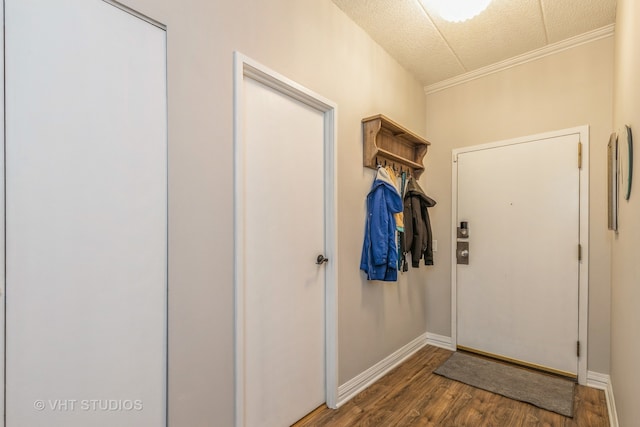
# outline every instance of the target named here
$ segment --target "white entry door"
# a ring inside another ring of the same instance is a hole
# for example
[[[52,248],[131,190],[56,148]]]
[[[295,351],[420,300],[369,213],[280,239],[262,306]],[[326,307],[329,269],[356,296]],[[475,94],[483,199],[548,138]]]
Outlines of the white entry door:
[[[469,243],[468,265],[458,264],[456,269],[457,315],[457,346],[575,376],[578,371],[578,358],[576,350],[579,334],[579,248],[581,228],[580,215],[580,170],[578,166],[579,132],[555,135],[463,149],[456,152],[457,186],[457,225],[464,221],[468,224],[468,237],[456,240]]]
[[[166,425],[167,183],[166,58],[165,30],[102,0],[5,0],[4,32],[5,51],[6,195],[6,425],[12,427],[114,427],[157,427]]]
[[[334,262],[326,244],[326,195],[332,193],[325,185],[326,142],[330,140],[326,109],[294,88],[261,74],[240,75],[239,124],[237,189],[237,226],[238,321],[242,326],[238,328],[240,376],[239,424],[249,426],[274,427],[288,426],[325,402],[325,330],[326,272]],[[316,263],[319,255],[329,257],[328,262]]]

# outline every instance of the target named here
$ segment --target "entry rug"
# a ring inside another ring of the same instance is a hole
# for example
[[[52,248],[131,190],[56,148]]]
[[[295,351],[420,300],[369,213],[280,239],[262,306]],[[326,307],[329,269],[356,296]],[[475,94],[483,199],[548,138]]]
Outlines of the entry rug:
[[[573,402],[575,383],[569,380],[551,376],[469,355],[456,351],[452,356],[433,372],[442,376],[513,399],[529,403],[546,410],[558,413],[567,417],[573,417]]]

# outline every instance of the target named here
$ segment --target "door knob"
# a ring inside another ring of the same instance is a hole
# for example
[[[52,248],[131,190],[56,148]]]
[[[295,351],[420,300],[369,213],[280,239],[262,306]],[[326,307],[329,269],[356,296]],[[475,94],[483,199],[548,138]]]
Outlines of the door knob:
[[[323,254],[319,254],[321,255],[318,255],[316,260],[316,264],[320,265],[329,261],[328,257],[327,259]]]
[[[469,247],[469,241],[458,241],[456,251],[457,264],[468,265],[470,256]]]

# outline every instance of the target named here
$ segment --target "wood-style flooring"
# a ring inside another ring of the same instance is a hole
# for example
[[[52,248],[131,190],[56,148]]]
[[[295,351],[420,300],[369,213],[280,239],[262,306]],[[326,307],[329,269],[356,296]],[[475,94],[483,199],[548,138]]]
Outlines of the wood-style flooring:
[[[454,427],[479,427],[483,426],[502,427],[535,426],[572,427],[609,427],[607,407],[603,391],[583,386],[577,386],[574,401],[574,417],[570,418],[470,386],[433,374],[434,370],[451,355],[450,351],[430,346],[426,346],[402,364],[338,409],[332,410],[323,405],[296,423],[294,427],[319,426],[369,426],[373,427],[410,426]]]

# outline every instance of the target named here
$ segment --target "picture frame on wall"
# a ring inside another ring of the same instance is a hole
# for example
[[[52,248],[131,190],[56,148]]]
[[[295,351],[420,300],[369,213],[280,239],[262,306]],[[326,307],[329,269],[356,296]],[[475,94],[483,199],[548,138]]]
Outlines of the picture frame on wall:
[[[618,161],[619,155],[617,134],[613,132],[610,137],[607,147],[608,171],[607,179],[608,197],[608,229],[610,230],[617,231],[618,227],[618,180],[619,176],[618,171]]]
[[[627,144],[623,146],[625,150],[621,155],[621,162],[623,162],[621,167],[621,171],[624,178],[622,184],[625,191],[625,200],[629,201],[631,192],[632,185],[633,171],[633,144],[632,131],[630,126],[626,125],[625,124],[627,140]]]

